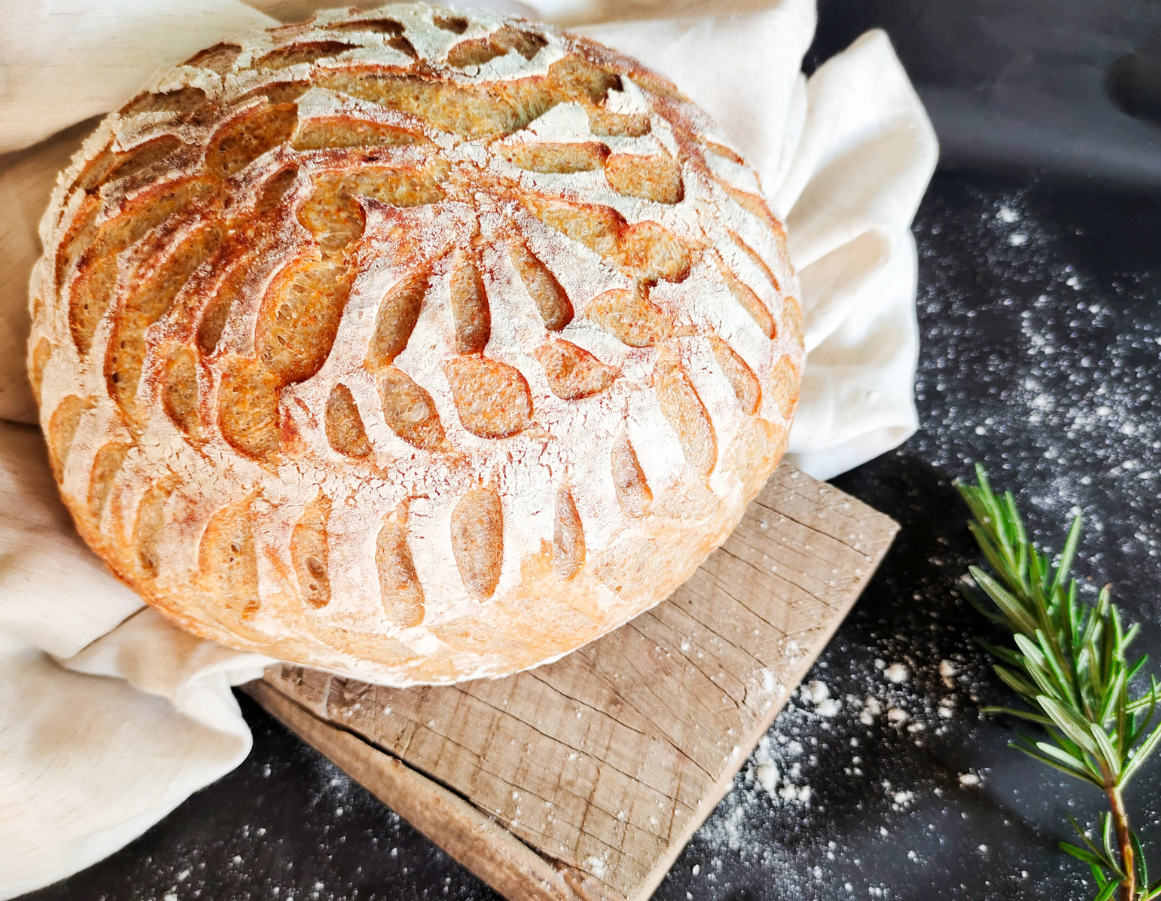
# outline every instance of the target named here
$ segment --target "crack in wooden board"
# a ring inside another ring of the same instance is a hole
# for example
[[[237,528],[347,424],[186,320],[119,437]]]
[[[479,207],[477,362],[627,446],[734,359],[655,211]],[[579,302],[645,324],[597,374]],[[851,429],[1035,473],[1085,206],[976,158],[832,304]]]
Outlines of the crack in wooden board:
[[[672,597],[614,632],[555,663],[507,678],[433,687],[391,689],[291,666],[275,668],[246,688],[260,703],[471,870],[513,901],[643,901],[652,893],[689,839],[728,790],[734,775],[848,611],[884,555],[898,528],[892,520],[860,502],[787,466],[779,468],[749,509],[735,532]]]

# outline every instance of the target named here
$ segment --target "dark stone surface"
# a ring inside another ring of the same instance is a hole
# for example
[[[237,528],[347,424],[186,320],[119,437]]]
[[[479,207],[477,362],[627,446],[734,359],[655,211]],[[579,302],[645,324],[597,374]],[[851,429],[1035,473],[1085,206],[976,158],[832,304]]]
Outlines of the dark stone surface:
[[[1145,624],[1139,647],[1154,650],[1161,644],[1161,195],[1143,188],[1139,166],[1131,178],[1079,185],[1084,160],[1042,174],[1008,155],[1003,173],[959,169],[938,174],[921,207],[914,232],[920,247],[919,315],[924,346],[917,381],[922,430],[898,450],[837,479],[836,485],[895,517],[904,527],[881,570],[810,676],[826,683],[842,709],[833,718],[797,698],[771,730],[769,753],[789,783],[810,788],[809,800],[774,798],[755,783],[752,763],[655,895],[664,900],[774,901],[781,898],[1018,899],[1083,895],[1084,868],[1055,849],[1066,835],[1068,813],[1090,820],[1100,809],[1100,797],[1006,748],[1014,723],[981,718],[977,706],[1012,701],[970,639],[988,625],[955,596],[955,585],[969,563],[977,560],[951,480],[982,460],[995,481],[1016,491],[1038,540],[1057,546],[1074,504],[1092,515],[1077,571],[1095,586],[1109,582],[1128,617]],[[252,756],[236,771],[183,804],[163,822],[115,856],[28,899],[29,901],[494,898],[496,896],[244,698],[243,710],[256,733]],[[1003,81],[982,59],[976,72],[965,49],[949,63],[958,76],[925,62],[953,16],[938,4],[894,4],[915,16],[909,31],[885,4],[823,2],[820,53],[838,49],[866,26],[886,22],[921,86],[952,78],[953,86],[993,85]],[[1100,46],[1079,51],[1111,60],[1144,42],[1157,4],[1024,4],[1049,28],[1055,22],[1111,22],[1108,29],[1054,37]],[[947,3],[974,25],[962,38],[968,48],[1002,33],[1006,47],[1018,43],[1012,10],[1021,4]],[[1138,776],[1129,805],[1148,847],[1161,840],[1161,761]],[[888,683],[877,660],[907,667],[907,681]],[[859,720],[867,712],[865,697],[880,700],[884,714]],[[908,715],[892,726],[884,713],[894,706]],[[1024,162],[1045,166],[1043,145]],[[956,671],[945,683],[939,664],[948,660]],[[961,773],[981,776],[979,786],[961,784]],[[1113,169],[1099,165],[1088,174],[1105,179]]]
[[[1011,170],[1031,165],[1085,179],[1154,186],[1161,183],[1161,132],[1156,125],[1161,112],[1161,5],[1142,0],[819,0],[820,27],[807,64],[813,66],[837,53],[869,27],[885,28],[928,110],[940,138],[944,165],[980,165]]]

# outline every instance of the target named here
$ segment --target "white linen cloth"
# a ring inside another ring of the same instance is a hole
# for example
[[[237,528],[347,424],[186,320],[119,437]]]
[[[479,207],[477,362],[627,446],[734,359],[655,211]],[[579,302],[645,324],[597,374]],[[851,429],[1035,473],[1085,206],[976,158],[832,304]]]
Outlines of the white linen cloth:
[[[10,8],[0,24],[0,152],[0,185],[0,440],[0,901],[40,887],[105,857],[147,829],[192,793],[233,769],[249,752],[251,737],[228,687],[258,677],[269,660],[188,636],[143,605],[81,542],[60,502],[47,463],[24,367],[28,321],[26,284],[39,249],[36,227],[58,171],[94,123],[71,126],[124,102],[155,68],[241,30],[277,22],[241,0],[70,0],[33,0]],[[770,9],[723,16],[611,23],[578,28],[668,76],[710,113],[758,171],[776,211],[787,224],[791,259],[800,273],[808,359],[788,460],[818,478],[828,478],[899,444],[917,427],[912,388],[918,346],[914,301],[917,263],[910,222],[934,167],[937,151],[933,130],[884,33],[869,32],[806,79],[799,71],[815,27],[814,0],[774,0]],[[586,0],[543,0],[531,15],[577,17]],[[312,0],[255,0],[254,6],[301,15]]]

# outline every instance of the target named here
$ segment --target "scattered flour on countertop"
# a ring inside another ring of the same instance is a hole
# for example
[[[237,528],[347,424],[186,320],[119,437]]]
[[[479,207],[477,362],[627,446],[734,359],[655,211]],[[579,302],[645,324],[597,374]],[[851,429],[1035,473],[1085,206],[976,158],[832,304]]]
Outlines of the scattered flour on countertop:
[[[907,667],[899,663],[893,663],[885,669],[884,674],[889,681],[895,684],[900,684],[907,681],[909,674]]]
[[[894,824],[901,818],[928,816],[933,804],[943,808],[945,796],[972,788],[953,771],[940,783],[893,767],[884,771],[883,743],[919,746],[944,734],[949,725],[941,710],[964,711],[981,669],[945,652],[925,661],[911,655],[893,639],[885,639],[882,646],[893,662],[853,657],[841,648],[817,664],[811,678],[790,694],[787,703],[736,778],[734,786],[684,852],[686,864],[702,867],[698,883],[715,884],[714,874],[735,872],[721,861],[725,854],[775,880],[776,897],[818,897],[829,875],[861,868],[856,853],[833,841],[800,846],[790,838],[817,815],[827,822],[827,805],[857,803],[858,816],[882,831],[882,841],[895,841]],[[891,898],[889,888],[865,882],[862,897]],[[731,898],[724,887],[703,897]],[[922,848],[909,859],[923,860]],[[888,751],[888,766],[899,754]],[[832,701],[838,709],[832,714],[826,708]],[[847,870],[833,870],[842,861]]]

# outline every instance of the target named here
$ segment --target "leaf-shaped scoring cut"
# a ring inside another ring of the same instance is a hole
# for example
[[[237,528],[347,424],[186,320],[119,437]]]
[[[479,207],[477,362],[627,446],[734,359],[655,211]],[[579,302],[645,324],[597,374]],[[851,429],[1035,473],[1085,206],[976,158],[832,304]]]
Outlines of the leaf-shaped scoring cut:
[[[595,297],[585,308],[586,315],[625,344],[632,347],[645,347],[657,344],[671,333],[670,323],[661,310],[641,293],[624,289],[611,289]]]
[[[311,63],[336,56],[349,50],[356,49],[358,45],[337,41],[317,41],[280,47],[260,58],[255,64],[256,68],[275,70],[283,69],[304,63]]]
[[[243,290],[251,267],[257,258],[257,254],[252,251],[243,253],[240,259],[234,263],[217,285],[205,306],[198,327],[196,339],[201,353],[206,356],[213,354],[217,348],[232,312],[243,296]]]
[[[553,558],[554,568],[558,576],[563,579],[572,578],[583,565],[586,551],[582,524],[571,493],[566,486],[561,486],[556,494],[553,545]]]
[[[538,311],[547,330],[559,331],[568,325],[574,315],[574,309],[566,293],[555,276],[541,260],[532,253],[522,241],[515,239],[509,242],[509,254],[514,267]]]
[[[782,224],[776,217],[765,200],[760,195],[739,189],[719,177],[714,178],[727,194],[744,209],[756,218],[760,220],[776,234],[784,237],[784,228]]]
[[[120,442],[110,442],[101,447],[94,459],[90,477],[90,482],[87,500],[90,512],[94,518],[99,518],[104,508],[116,477],[123,465],[130,446]]]
[[[170,351],[164,364],[161,393],[163,409],[172,422],[189,438],[196,440],[201,437],[201,423],[198,409],[199,391],[196,353],[190,347],[178,346]]]
[[[333,449],[340,453],[350,457],[360,458],[369,455],[372,450],[357,406],[349,388],[341,384],[336,384],[329,395],[324,416],[327,439]]]
[[[539,196],[531,196],[524,200],[525,205],[538,219],[573,240],[608,258],[618,258],[620,234],[628,227],[625,218],[611,207],[589,204],[580,204]]]
[[[738,247],[768,279],[775,292],[780,292],[780,283],[768,264],[739,234],[731,230],[729,233],[732,240]]]
[[[378,535],[376,543],[376,563],[379,575],[382,604],[387,617],[397,625],[403,628],[418,626],[424,619],[424,594],[413,561],[407,539],[406,524],[396,519],[386,519]]]
[[[406,276],[389,289],[380,306],[368,350],[367,363],[374,372],[390,365],[406,347],[419,316],[430,279],[430,269],[424,267]]]
[[[446,363],[446,372],[459,418],[466,430],[480,437],[495,439],[509,437],[523,431],[531,424],[532,402],[528,385],[522,374],[515,368],[491,359],[471,357],[458,357]]]
[[[469,20],[462,16],[433,13],[433,23],[440,29],[451,32],[455,34],[464,34],[469,26]]]
[[[253,360],[233,357],[225,363],[218,394],[218,424],[223,437],[236,450],[255,459],[268,459],[277,452],[279,445],[279,384],[276,378]]]
[[[765,305],[753,290],[727,269],[724,264],[719,261],[718,268],[729,292],[734,299],[751,317],[766,336],[771,339],[776,336],[776,325],[773,317]]]
[[[324,26],[326,30],[342,32],[368,32],[388,35],[392,37],[402,37],[405,32],[405,28],[401,22],[388,18],[372,18],[352,21],[340,22]]]
[[[333,173],[323,173],[315,178],[311,194],[299,207],[297,218],[312,234],[324,252],[333,252],[341,250],[362,236],[365,226],[365,216],[359,203],[345,190],[341,174]]]
[[[72,284],[69,299],[69,319],[74,342],[81,356],[87,355],[92,345],[92,338],[111,301],[115,287],[118,274],[117,257],[108,251],[114,250],[103,242],[97,245],[99,249],[92,259],[85,262],[84,268]]]
[[[744,159],[734,150],[723,144],[703,136],[701,142],[704,148],[714,154],[730,161],[737,165],[745,165]]]
[[[331,589],[329,579],[329,540],[327,524],[331,508],[331,500],[322,492],[306,506],[302,516],[292,531],[290,548],[292,561],[303,598],[311,607],[319,608],[328,604],[331,598]]]
[[[605,176],[610,186],[618,193],[664,204],[677,204],[684,198],[684,188],[680,169],[675,160],[666,155],[645,156],[617,153],[608,157],[605,164]]]
[[[378,381],[379,393],[386,423],[396,435],[414,446],[433,451],[446,447],[446,438],[434,403],[429,393],[404,373],[396,368],[388,368],[380,374]]]
[[[615,493],[625,513],[630,516],[639,517],[645,515],[653,499],[652,492],[648,485],[634,449],[627,434],[623,434],[614,442],[611,453],[611,471]]]
[[[662,348],[658,356],[654,374],[654,386],[661,411],[677,434],[688,462],[704,477],[708,477],[716,465],[717,445],[715,432],[708,413],[675,353],[668,348]]]
[[[537,349],[534,354],[543,367],[550,388],[555,395],[566,400],[577,400],[597,394],[607,389],[616,378],[616,370],[606,365],[590,353],[571,343],[561,340],[553,340]]]
[[[257,552],[253,534],[251,502],[247,499],[221,509],[210,518],[200,542],[198,556],[201,576],[207,588],[215,595],[217,602],[246,619],[257,612],[259,606]]]
[[[648,115],[644,113],[621,114],[610,111],[601,106],[593,106],[588,108],[589,127],[591,135],[605,137],[641,137],[650,132],[651,124]]]
[[[280,104],[252,109],[227,123],[214,134],[206,154],[206,167],[210,173],[222,177],[229,177],[242,170],[268,151],[285,143],[291,138],[297,123],[297,107],[293,104]]]
[[[333,179],[336,196],[353,198],[362,197],[400,208],[423,206],[439,202],[447,196],[441,186],[449,170],[449,166],[442,158],[434,157],[423,167],[364,166],[326,174],[327,179]]]
[[[160,543],[166,520],[164,510],[165,505],[170,493],[169,487],[164,485],[152,485],[145,493],[139,505],[133,529],[132,542],[135,548],[139,572],[143,578],[151,580],[157,577],[161,564]]]
[[[101,180],[102,184],[135,176],[157,165],[173,156],[183,145],[181,141],[171,135],[164,135],[136,146],[125,152],[116,154],[114,164]]]
[[[40,337],[37,342],[32,354],[30,369],[30,381],[35,398],[39,404],[41,396],[41,389],[45,370],[52,356],[53,347],[50,341],[45,337]]]
[[[640,279],[647,281],[661,280],[675,282],[681,282],[686,278],[692,265],[692,257],[689,247],[673,233],[658,223],[651,221],[643,221],[635,224],[626,229],[621,237],[620,260],[622,267]]]
[[[55,276],[58,290],[63,288],[65,279],[72,266],[80,260],[102,232],[96,223],[102,204],[98,194],[86,194],[82,199],[64,236],[58,246],[55,259]],[[70,304],[70,324],[74,331],[74,339],[76,326],[73,322],[75,314]]]
[[[723,340],[716,336],[710,336],[709,343],[722,370],[730,384],[741,407],[746,414],[751,415],[756,414],[761,398],[761,391],[758,379],[746,362]]]
[[[457,504],[451,515],[451,540],[454,558],[465,588],[482,597],[490,597],[497,587],[501,573],[503,550],[503,519],[502,504],[498,493],[493,487],[476,487],[469,490]]]
[[[207,95],[203,89],[192,86],[186,86],[169,91],[163,92],[150,92],[139,95],[119,110],[123,116],[132,116],[144,113],[166,113],[186,115],[201,107],[207,101]]]
[[[330,89],[415,116],[433,128],[473,139],[486,139],[516,132],[554,106],[560,99],[543,80],[524,79],[509,83],[471,86],[447,82],[433,82],[414,75],[393,75],[376,73],[371,78],[362,72],[346,70],[316,73],[313,80],[316,87]]]
[[[203,50],[186,60],[183,65],[210,70],[220,75],[224,75],[232,70],[233,65],[242,50],[239,45],[228,43],[219,43]]]
[[[662,280],[680,282],[688,275],[693,260],[690,247],[673,233],[659,223],[648,220],[629,225],[622,215],[611,207],[576,203],[543,196],[529,196],[522,201],[538,219],[571,239],[588,247],[615,264],[632,277],[646,282]]]
[[[303,381],[317,373],[330,353],[351,288],[352,274],[346,266],[324,260],[305,259],[294,263],[281,273],[264,300],[259,315],[255,339],[257,353],[264,366],[284,384]]]
[[[455,346],[458,353],[463,354],[481,353],[489,340],[491,325],[490,310],[484,284],[475,261],[467,254],[457,256],[450,278],[450,297],[455,329]]]
[[[95,405],[93,400],[70,394],[62,400],[51,416],[47,431],[47,440],[51,465],[58,482],[62,481],[64,468],[67,462],[81,419]]]
[[[340,116],[336,117],[310,119],[300,124],[292,140],[293,149],[302,151],[404,145],[431,144],[424,136],[397,126]]]
[[[522,143],[500,147],[500,155],[521,169],[544,174],[569,174],[600,169],[609,153],[608,147],[598,142],[573,142],[569,143]]]
[[[481,66],[499,56],[515,51],[530,62],[547,43],[547,39],[534,32],[505,25],[486,37],[461,41],[447,52],[447,64],[457,68],[466,68],[470,66]]]
[[[775,401],[784,419],[789,420],[797,402],[798,396],[798,373],[789,356],[784,354],[777,362],[773,368],[767,382],[767,392]]]
[[[788,295],[783,298],[782,314],[781,314],[783,323],[787,326],[790,334],[798,337],[801,342],[803,336],[802,325],[802,313],[800,304],[795,297]]]

